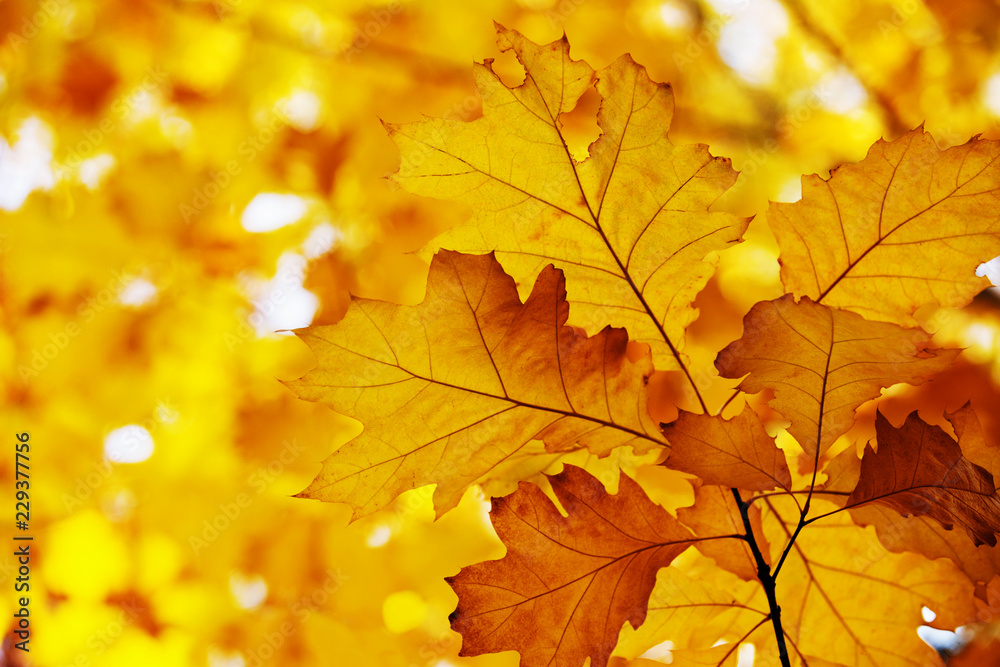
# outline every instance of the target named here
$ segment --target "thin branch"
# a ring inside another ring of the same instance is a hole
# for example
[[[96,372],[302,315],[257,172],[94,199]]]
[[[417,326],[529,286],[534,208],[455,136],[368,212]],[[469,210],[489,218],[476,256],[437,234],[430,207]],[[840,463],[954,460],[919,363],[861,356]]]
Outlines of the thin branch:
[[[821,519],[826,518],[850,508],[851,507],[842,507],[812,518],[806,521],[806,525],[811,524]]]
[[[779,650],[779,657],[783,667],[791,667],[790,659],[785,641],[785,636],[781,621],[781,610],[776,597],[775,577],[770,571],[755,537],[749,516],[749,504],[744,502],[741,497],[738,489],[732,487],[731,491],[736,501],[746,533],[746,539],[751,549],[757,568],[758,578],[763,587],[769,604],[770,616]]]
[[[804,518],[806,513],[800,513],[800,517],[795,530],[790,536],[785,548],[775,568],[774,575],[777,576],[781,569],[789,553],[793,547],[796,539],[803,527],[809,523]]]

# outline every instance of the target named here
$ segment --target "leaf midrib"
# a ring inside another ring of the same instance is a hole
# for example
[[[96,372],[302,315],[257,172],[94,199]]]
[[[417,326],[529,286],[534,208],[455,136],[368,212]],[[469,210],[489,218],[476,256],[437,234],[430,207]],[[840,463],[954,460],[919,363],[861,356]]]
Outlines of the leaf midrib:
[[[1000,158],[1000,155],[991,159],[978,171],[963,183],[957,186],[947,194],[920,211],[912,215],[899,223],[884,235],[881,234],[881,226],[883,221],[885,201],[888,197],[891,186],[897,172],[912,144],[912,139],[900,159],[893,167],[893,172],[885,192],[879,214],[879,238],[856,259],[850,262],[844,270],[820,295],[815,302],[820,303],[861,261],[894,233],[910,222],[926,213],[943,202],[954,196],[956,192],[973,181]],[[839,204],[838,206],[838,218],[843,233],[843,222],[839,215]],[[922,242],[934,242],[941,239],[926,239]]]

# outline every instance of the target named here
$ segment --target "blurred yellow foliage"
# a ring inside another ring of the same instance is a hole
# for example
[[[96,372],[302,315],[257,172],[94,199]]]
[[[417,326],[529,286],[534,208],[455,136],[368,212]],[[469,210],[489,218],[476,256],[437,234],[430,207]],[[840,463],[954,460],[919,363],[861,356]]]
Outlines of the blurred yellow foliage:
[[[497,55],[492,19],[545,43],[567,32],[575,56],[602,68],[626,51],[648,68],[652,80],[671,82],[676,100],[673,141],[707,143],[713,154],[730,156],[740,178],[712,210],[753,216],[745,243],[721,253],[719,271],[698,299],[701,316],[688,331],[688,352],[702,367],[740,333],[741,319],[755,301],[780,296],[775,241],[762,220],[767,200],[794,201],[800,194],[799,176],[861,159],[872,143],[923,123],[944,146],[962,143],[975,134],[1000,139],[1000,8],[987,0],[877,0],[825,3],[818,0],[488,0],[478,3],[335,0],[187,0],[179,1],[2,0],[0,9],[0,362],[4,434],[31,433],[31,652],[14,650],[16,559],[0,555],[0,617],[8,619],[0,664],[48,667],[326,665],[437,667],[517,665],[515,653],[459,659],[459,637],[448,628],[457,597],[443,580],[464,565],[502,555],[480,494],[468,492],[457,508],[435,522],[430,488],[412,490],[381,512],[348,525],[349,508],[292,498],[314,478],[324,457],[359,433],[358,423],[295,397],[279,381],[300,377],[315,364],[305,345],[280,330],[339,320],[351,294],[412,304],[423,297],[427,266],[413,251],[468,217],[468,210],[396,191],[385,179],[400,159],[379,120],[411,123],[423,114],[465,120],[479,116],[469,63],[493,56],[500,77],[521,76],[511,55]],[[998,377],[997,298],[985,294],[970,309],[925,314],[941,342],[970,346],[969,362]],[[675,506],[691,493],[675,473],[656,469],[642,480],[653,499]],[[569,128],[579,154],[596,135],[596,97],[585,97]],[[0,482],[13,514],[14,458],[10,449],[0,461]],[[650,385],[666,397],[682,390],[670,379]],[[12,515],[0,532],[6,539],[15,533]]]

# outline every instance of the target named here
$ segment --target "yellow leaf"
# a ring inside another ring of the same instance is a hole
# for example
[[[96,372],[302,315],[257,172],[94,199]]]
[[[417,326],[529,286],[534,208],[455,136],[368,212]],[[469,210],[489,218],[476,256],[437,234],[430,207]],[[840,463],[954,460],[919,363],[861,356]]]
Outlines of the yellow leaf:
[[[627,54],[596,75],[596,88],[603,100],[598,119],[602,132],[584,163],[573,161],[561,129],[560,115],[570,110],[595,78],[593,70],[583,62],[571,60],[566,39],[539,47],[514,31],[497,26],[500,50],[513,50],[526,70],[525,83],[509,89],[494,72],[490,60],[475,68],[475,80],[483,101],[483,117],[472,122],[432,119],[388,128],[403,157],[394,180],[413,193],[466,203],[474,210],[473,222],[441,236],[434,245],[466,252],[494,252],[514,278],[522,284],[550,262],[566,272],[574,311],[572,323],[596,332],[606,323],[627,328],[631,339],[650,344],[658,370],[679,369],[684,328],[697,316],[691,304],[713,271],[705,257],[738,241],[749,220],[725,213],[708,213],[708,208],[737,178],[728,159],[712,157],[704,145],[673,146],[667,136],[674,105],[670,86],[654,83]]]
[[[848,309],[870,318],[911,326],[917,323],[911,314],[924,304],[963,307],[990,282],[974,274],[978,265],[1000,254],[1000,218],[995,214],[1000,198],[1000,142],[976,139],[941,152],[930,134],[918,127],[893,142],[877,141],[862,162],[839,167],[826,181],[817,175],[802,177],[803,199],[792,204],[772,203],[767,218],[781,249],[781,277],[786,289],[830,306]]]
[[[820,656],[831,663],[854,667],[899,664],[942,665],[934,650],[918,637],[916,629],[923,624],[921,609],[926,606],[937,612],[940,622],[951,629],[974,618],[973,591],[970,581],[947,560],[930,561],[916,554],[891,554],[877,548],[873,557],[868,547],[877,539],[870,531],[860,530],[845,512],[826,517],[821,523],[800,532],[783,567],[777,591],[785,633],[802,654]],[[770,542],[780,544],[788,540],[799,519],[798,507],[790,503],[767,500],[768,510],[764,512],[764,527]],[[836,509],[832,504],[813,498],[817,513]],[[768,650],[774,641],[772,637],[757,650]]]
[[[529,299],[522,305],[513,282],[493,256],[475,256],[443,251],[432,262],[426,299],[414,308],[356,298],[341,324],[297,332],[319,358],[319,368],[288,385],[303,399],[319,401],[350,417],[365,417],[364,433],[328,458],[322,472],[301,496],[351,504],[355,519],[378,510],[405,490],[434,483],[437,515],[455,507],[468,485],[491,480],[518,481],[504,477],[515,470],[516,455],[535,438],[543,441],[550,452],[585,448],[604,456],[617,446],[630,445],[640,452],[665,444],[647,411],[645,381],[652,370],[648,354],[633,363],[626,356],[627,339],[624,330],[608,328],[588,339],[565,325],[568,312],[562,273],[550,267],[541,273]]]
[[[791,421],[789,431],[810,457],[817,457],[854,424],[854,411],[864,402],[878,396],[882,388],[901,382],[918,384],[949,366],[958,354],[957,350],[930,349],[930,335],[918,330],[908,330],[893,324],[870,322],[855,314],[830,308],[804,299],[798,303],[787,295],[774,301],[757,303],[744,320],[744,336],[719,353],[716,365],[724,377],[737,378],[749,373],[739,386],[742,391],[754,393],[770,387],[776,394],[770,405]]]

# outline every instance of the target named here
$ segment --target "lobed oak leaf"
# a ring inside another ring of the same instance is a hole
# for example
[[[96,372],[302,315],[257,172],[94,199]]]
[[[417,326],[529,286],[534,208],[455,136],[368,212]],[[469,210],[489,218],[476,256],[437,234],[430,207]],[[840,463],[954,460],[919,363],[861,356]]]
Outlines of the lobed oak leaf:
[[[562,272],[550,267],[541,273],[528,300],[522,305],[513,282],[492,255],[478,256],[442,251],[432,261],[425,301],[413,307],[355,298],[342,322],[332,326],[313,327],[296,332],[317,355],[319,366],[289,386],[300,398],[322,402],[340,413],[365,420],[363,433],[327,458],[319,475],[299,496],[352,505],[355,519],[375,512],[406,490],[435,483],[435,508],[439,515],[456,505],[469,484],[497,479],[514,470],[514,457],[536,438],[544,442],[549,452],[587,448],[601,456],[624,444],[643,452],[665,444],[646,410],[646,378],[653,371],[648,354],[633,363],[626,357],[627,337],[623,330],[607,328],[589,339],[565,325],[568,313]]]
[[[781,279],[787,290],[836,308],[845,308],[869,318],[911,326],[917,323],[911,314],[926,303],[961,308],[990,283],[985,277],[975,276],[976,267],[1000,254],[1000,142],[974,138],[965,144],[941,151],[922,126],[891,142],[878,140],[861,162],[838,167],[827,180],[817,175],[802,177],[803,198],[795,203],[772,203],[766,215],[780,247]]]
[[[938,613],[938,625],[953,629],[974,619],[973,587],[969,579],[947,560],[931,561],[915,553],[885,553],[872,533],[859,528],[848,515],[827,501],[814,497],[811,502],[818,515],[828,514],[821,522],[799,533],[782,568],[780,581],[776,589],[790,651],[804,656],[811,667],[814,656],[822,656],[826,663],[854,667],[884,667],[888,665],[944,665],[935,651],[917,635],[917,628],[924,624],[922,610],[925,605]],[[787,542],[799,522],[800,509],[787,498],[765,498],[764,529],[772,545]],[[774,637],[763,635],[757,643],[757,651],[773,651]]]
[[[757,491],[767,491],[779,487],[787,489],[791,482],[791,476],[783,453],[768,434],[756,413],[748,407],[730,420],[702,414],[682,412],[677,420],[661,427],[671,447],[669,457],[663,464],[668,467],[698,476],[706,483]]]
[[[939,427],[926,424],[914,413],[910,414],[901,428],[895,429],[882,414],[876,414],[877,452],[868,445],[862,459],[858,484],[847,500],[846,507],[850,508],[869,503],[876,503],[893,509],[905,516],[929,516],[949,530],[955,524],[963,526],[973,539],[974,544],[996,545],[996,535],[1000,530],[1000,503],[991,473],[965,459],[957,442]]]
[[[744,392],[755,393],[767,388],[775,390],[770,405],[791,422],[788,431],[814,460],[853,425],[857,407],[880,394],[881,389],[899,383],[919,384],[948,367],[959,354],[958,350],[932,349],[930,335],[918,329],[905,329],[895,324],[868,321],[856,314],[815,303],[806,298],[796,303],[790,294],[775,300],[756,304],[744,319],[744,335],[720,352],[715,363],[723,377],[738,378],[749,373],[738,386]]]
[[[435,119],[387,127],[401,154],[401,167],[392,179],[413,193],[466,203],[473,209],[473,222],[444,234],[435,245],[467,252],[495,252],[516,280],[523,283],[550,262],[567,273],[574,310],[573,322],[592,332],[607,322],[627,328],[632,339],[651,345],[658,370],[679,369],[684,329],[697,315],[691,304],[713,271],[705,257],[739,241],[750,219],[707,210],[737,179],[728,159],[713,157],[705,145],[674,146],[666,136],[675,106],[670,87],[650,80],[644,69],[626,55],[597,73],[584,62],[571,59],[566,38],[541,47],[498,24],[498,43],[502,51],[513,50],[527,73],[523,84],[509,89],[492,70],[490,59],[473,69],[483,108],[483,117],[469,122]],[[597,121],[603,134],[590,146],[590,157],[580,164],[570,155],[559,120],[595,81],[602,102]]]
[[[523,481],[513,495],[494,499],[490,518],[507,551],[505,558],[467,566],[448,580],[460,599],[456,610],[451,614],[452,628],[463,635],[462,657],[515,649],[520,653],[520,666],[581,667],[588,656],[593,667],[606,667],[625,620],[635,628],[643,623],[658,569],[666,566],[698,539],[678,522],[674,517],[648,499],[639,484],[622,474],[618,493],[610,496],[598,480],[575,466],[566,465],[563,472],[549,478],[554,493],[568,514],[565,518],[539,488]]]

